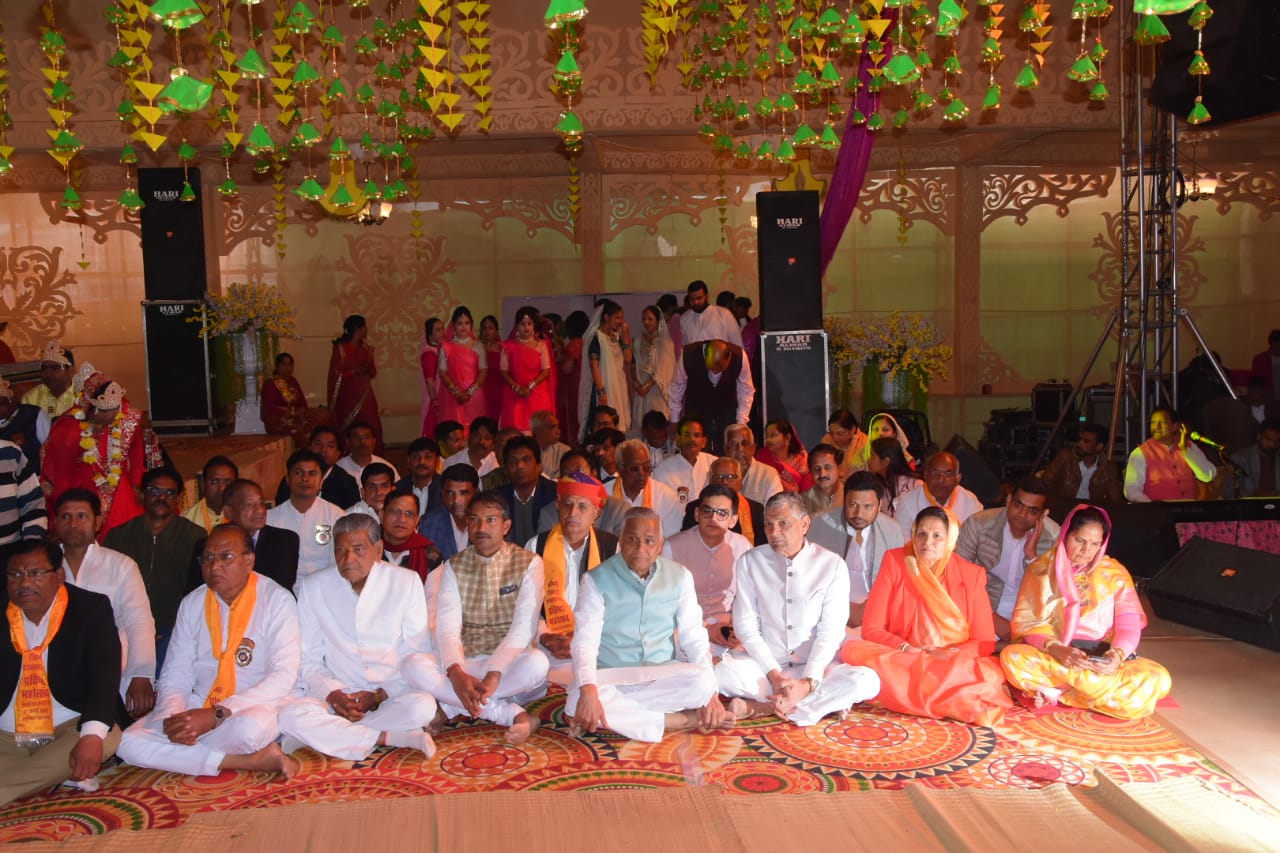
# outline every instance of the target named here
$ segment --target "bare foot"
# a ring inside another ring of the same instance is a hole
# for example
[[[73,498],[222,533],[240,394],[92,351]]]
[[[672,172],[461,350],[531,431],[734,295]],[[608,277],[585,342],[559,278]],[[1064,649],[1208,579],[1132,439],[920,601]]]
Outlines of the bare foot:
[[[449,720],[443,709],[437,707],[436,713],[433,719],[426,728],[427,733],[432,736],[438,735],[448,723]]]
[[[732,698],[727,707],[728,711],[736,721],[740,722],[761,716],[769,715],[773,712],[771,707],[758,702],[754,702],[741,698]]]
[[[232,767],[228,765],[232,762],[224,761],[223,765],[224,769],[236,769],[253,770],[277,773],[286,779],[290,779],[301,771],[301,762],[297,759],[284,753],[277,744],[273,743],[260,750],[247,756],[227,756],[228,759],[239,759],[233,763],[240,766]]]
[[[506,743],[513,745],[523,744],[533,734],[540,728],[541,720],[523,711],[516,717],[514,722],[507,730],[504,738]]]

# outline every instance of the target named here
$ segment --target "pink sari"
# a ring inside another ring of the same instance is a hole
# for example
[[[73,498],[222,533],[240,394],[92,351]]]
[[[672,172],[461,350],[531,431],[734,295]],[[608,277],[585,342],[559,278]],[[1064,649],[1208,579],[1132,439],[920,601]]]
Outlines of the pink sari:
[[[475,339],[471,338],[465,341],[446,339],[441,346],[443,353],[446,373],[455,388],[465,391],[476,382],[481,368],[480,357]],[[440,389],[439,420],[455,420],[467,427],[477,417],[485,414],[486,404],[484,389],[479,389],[465,404],[459,401],[442,381]]]
[[[514,428],[527,432],[530,428],[531,414],[543,410],[554,411],[554,397],[551,382],[545,380],[538,383],[527,396],[520,394],[508,387],[504,388],[504,401],[500,425],[504,428]],[[522,388],[535,380],[543,370],[548,370],[551,362],[545,341],[536,338],[536,346],[529,346],[515,340],[504,341],[503,347],[507,368],[513,381]]]
[[[501,343],[498,348],[492,350],[485,347],[486,354],[487,372],[485,382],[482,390],[484,399],[484,414],[497,420],[500,418],[503,406],[505,384],[501,374],[500,363],[502,351]]]

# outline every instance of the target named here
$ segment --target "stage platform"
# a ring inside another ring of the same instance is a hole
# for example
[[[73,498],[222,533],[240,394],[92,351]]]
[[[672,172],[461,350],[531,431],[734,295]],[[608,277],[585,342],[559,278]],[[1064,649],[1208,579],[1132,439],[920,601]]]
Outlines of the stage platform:
[[[161,442],[171,461],[184,478],[184,509],[199,501],[198,478],[206,460],[216,455],[227,455],[238,467],[240,477],[253,480],[261,485],[267,501],[273,500],[279,480],[284,476],[287,459],[295,449],[292,437],[269,435],[237,435],[228,432],[205,436],[161,436]]]

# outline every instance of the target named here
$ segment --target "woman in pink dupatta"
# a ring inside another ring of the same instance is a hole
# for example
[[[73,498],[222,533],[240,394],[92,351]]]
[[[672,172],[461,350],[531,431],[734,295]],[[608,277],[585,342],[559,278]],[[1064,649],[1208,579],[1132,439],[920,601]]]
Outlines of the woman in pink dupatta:
[[[439,362],[443,328],[443,324],[439,317],[431,317],[424,323],[424,336],[420,346],[421,383],[423,396],[422,405],[422,436],[433,436],[435,428],[440,419],[438,410],[440,386],[439,381]]]
[[[1037,558],[1027,567],[1011,620],[1012,636],[1017,642],[1005,648],[999,657],[1010,683],[1023,692],[1022,701],[1034,708],[1059,703],[1124,719],[1134,719],[1151,715],[1158,701],[1171,691],[1171,676],[1162,665],[1135,655],[1146,619],[1128,571],[1105,553],[1111,527],[1109,516],[1099,508],[1081,504],[1065,519],[1056,549]]]
[[[440,420],[455,420],[467,426],[487,412],[483,390],[488,368],[484,347],[474,335],[472,315],[467,307],[459,306],[454,311],[442,345],[440,374],[441,390]]]
[[[550,383],[551,365],[550,351],[542,337],[537,309],[525,305],[517,313],[511,337],[503,344],[500,367],[506,385],[500,425],[504,428],[513,428],[528,433],[532,414],[543,410],[554,411],[554,400]]]
[[[767,424],[764,439],[765,447],[757,452],[755,457],[756,461],[772,466],[778,471],[784,490],[803,492],[813,487],[812,478],[808,470],[808,456],[804,446],[794,426],[788,420],[778,419]]]

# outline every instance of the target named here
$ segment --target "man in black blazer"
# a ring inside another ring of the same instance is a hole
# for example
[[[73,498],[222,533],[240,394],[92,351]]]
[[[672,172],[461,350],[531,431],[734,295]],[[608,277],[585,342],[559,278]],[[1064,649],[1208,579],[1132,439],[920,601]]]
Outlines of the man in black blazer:
[[[355,478],[336,464],[342,454],[337,434],[331,427],[320,425],[311,431],[309,449],[321,457],[323,467],[320,497],[345,510],[349,509],[361,500],[360,487]],[[289,500],[291,494],[287,476],[281,479],[275,497],[275,505],[280,505]]]
[[[722,457],[712,464],[708,476],[708,485],[715,484],[725,486],[735,491],[739,496],[739,521],[730,529],[734,532],[745,535],[743,526],[741,505],[745,503],[749,509],[752,536],[747,536],[754,546],[767,544],[768,540],[764,530],[764,509],[761,503],[746,498],[741,492],[742,481],[740,464],[728,457]],[[697,525],[697,510],[701,500],[692,500],[686,507],[682,530],[687,530]]]
[[[517,435],[507,441],[503,449],[503,465],[510,481],[495,490],[511,505],[512,524],[506,540],[521,546],[537,533],[540,514],[544,506],[557,502],[556,483],[542,476],[541,459],[541,449],[531,436]]]
[[[35,790],[70,779],[81,783],[95,777],[104,759],[113,756],[128,716],[118,694],[121,672],[121,648],[109,601],[105,596],[64,584],[61,548],[36,538],[12,545],[5,563],[6,581],[5,609],[11,620],[16,615],[23,631],[24,650],[45,645],[44,661],[53,713],[50,740],[32,752],[17,744],[13,730],[17,728],[18,699],[17,688],[25,670],[24,658],[8,631],[0,645],[0,700],[4,708],[0,730],[0,806]],[[64,613],[53,637],[47,637],[51,607],[63,600]]]
[[[271,579],[292,592],[297,579],[300,541],[296,532],[266,525],[266,510],[261,487],[252,480],[238,479],[228,486],[224,494],[224,514],[227,521],[245,528],[253,538],[255,559],[254,571]],[[201,539],[196,545],[194,558],[188,579],[186,593],[191,592],[205,582],[199,560],[205,540]]]

